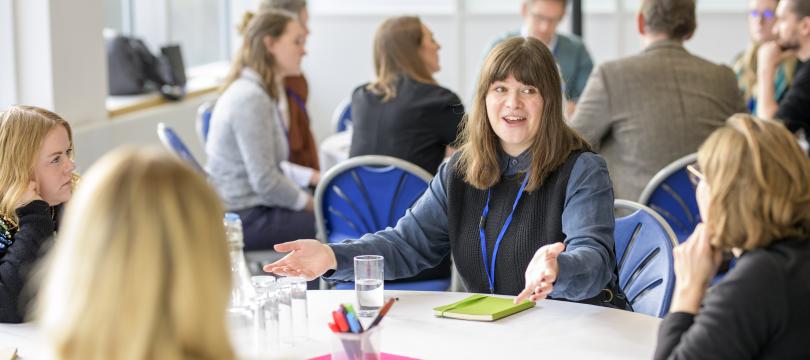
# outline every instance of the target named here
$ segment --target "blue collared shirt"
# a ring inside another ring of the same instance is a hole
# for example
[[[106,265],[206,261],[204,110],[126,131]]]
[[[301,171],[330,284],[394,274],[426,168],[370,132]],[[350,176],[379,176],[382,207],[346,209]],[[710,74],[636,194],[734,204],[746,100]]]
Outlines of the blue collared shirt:
[[[614,270],[616,266],[613,235],[614,223],[612,185],[605,161],[598,155],[586,152],[580,155],[573,167],[568,181],[562,219],[562,229],[566,236],[564,242],[567,248],[558,256],[559,272],[550,297],[576,301],[587,299],[595,296],[612,281],[616,281]],[[449,170],[444,162],[425,192],[397,223],[395,227],[364,236],[357,240],[346,240],[340,243],[330,244],[337,258],[337,270],[326,279],[346,281],[353,280],[353,257],[357,255],[374,254],[384,255],[385,278],[389,280],[414,276],[422,270],[435,266],[451,251],[448,233],[448,201],[445,185]],[[530,154],[526,152],[516,157],[502,155],[500,162],[506,176],[525,171],[530,167]]]

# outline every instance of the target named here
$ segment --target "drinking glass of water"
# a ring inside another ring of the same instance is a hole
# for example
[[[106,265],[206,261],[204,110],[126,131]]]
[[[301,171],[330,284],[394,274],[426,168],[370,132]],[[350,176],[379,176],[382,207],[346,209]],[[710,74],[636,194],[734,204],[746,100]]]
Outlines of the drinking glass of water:
[[[355,288],[357,299],[358,309],[358,315],[362,317],[374,317],[382,306],[384,301],[383,297],[384,285],[383,287],[384,273],[384,260],[383,256],[375,255],[362,255],[354,257]]]

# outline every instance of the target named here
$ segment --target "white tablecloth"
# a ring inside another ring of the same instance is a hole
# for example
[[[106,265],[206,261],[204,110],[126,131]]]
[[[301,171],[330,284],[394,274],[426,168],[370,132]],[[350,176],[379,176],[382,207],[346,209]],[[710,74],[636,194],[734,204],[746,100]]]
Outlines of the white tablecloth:
[[[396,296],[400,298],[382,322],[382,352],[424,359],[511,359],[533,358],[544,359],[650,359],[653,353],[660,319],[640,314],[594,306],[551,300],[541,301],[533,308],[494,322],[478,322],[434,317],[432,308],[460,300],[470,295],[466,293],[438,292],[386,291],[386,296]],[[267,358],[285,358],[300,359],[313,357],[329,353],[331,333],[327,327],[332,312],[341,303],[354,303],[354,291],[318,290],[308,292],[309,322],[309,337],[292,348],[284,348],[279,353],[268,354]],[[16,346],[23,359],[38,358],[42,353],[41,340],[31,324],[0,326],[0,347]]]

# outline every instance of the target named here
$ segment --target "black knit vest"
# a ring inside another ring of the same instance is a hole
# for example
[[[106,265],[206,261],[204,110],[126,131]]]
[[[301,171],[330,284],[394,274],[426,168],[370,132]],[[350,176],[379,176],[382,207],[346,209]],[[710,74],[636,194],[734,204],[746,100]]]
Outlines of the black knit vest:
[[[516,295],[524,289],[525,271],[535,252],[542,246],[562,241],[566,238],[562,230],[562,217],[568,181],[572,168],[582,151],[573,152],[563,165],[549,174],[539,189],[524,193],[515,210],[511,224],[504,235],[498,251],[495,270],[494,293],[508,295]],[[468,292],[490,293],[481,250],[479,231],[479,223],[487,197],[487,190],[479,190],[466,183],[461,172],[454,170],[456,155],[448,165],[451,175],[447,177],[448,230],[452,254],[458,271]],[[492,188],[488,215],[484,226],[488,258],[486,263],[490,264],[497,237],[511,210],[525,173],[519,173],[513,176],[505,176]]]

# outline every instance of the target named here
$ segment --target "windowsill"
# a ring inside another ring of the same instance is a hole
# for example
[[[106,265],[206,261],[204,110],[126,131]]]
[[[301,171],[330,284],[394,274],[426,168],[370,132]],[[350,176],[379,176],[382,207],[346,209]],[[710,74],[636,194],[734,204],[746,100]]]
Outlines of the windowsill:
[[[186,86],[186,95],[179,102],[215,92],[224,81],[230,65],[228,61],[224,61],[194,67],[189,69],[187,73],[188,80]],[[110,119],[114,118],[122,115],[153,108],[167,104],[178,103],[164,99],[157,91],[148,93],[135,95],[117,96],[108,96],[106,100],[106,108]]]

